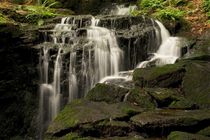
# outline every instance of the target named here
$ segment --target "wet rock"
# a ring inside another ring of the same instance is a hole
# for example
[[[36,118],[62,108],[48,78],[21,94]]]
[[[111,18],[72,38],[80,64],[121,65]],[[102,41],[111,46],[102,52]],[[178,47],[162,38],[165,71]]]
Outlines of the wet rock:
[[[167,65],[160,67],[149,68],[139,69],[135,69],[133,76],[133,79],[136,85],[136,86],[145,87],[159,87],[163,88],[174,87],[180,87],[181,83],[185,73],[185,69],[182,64],[178,63],[180,64],[168,65]]]
[[[166,135],[172,131],[177,130],[181,130],[191,132],[195,132],[199,130],[203,127],[208,126],[210,123],[210,111],[208,110],[191,110],[186,111],[182,110],[153,110],[155,111],[144,112],[131,118],[131,121],[140,128],[142,128],[147,134],[152,135]]]
[[[208,137],[200,135],[183,132],[175,131],[173,132],[171,132],[169,136],[168,135],[167,140],[209,140],[210,138],[210,137]]]
[[[113,103],[122,102],[125,96],[128,92],[129,90],[125,88],[120,87],[115,85],[107,84],[109,85],[105,84],[97,84],[94,88],[89,91],[86,97],[88,100],[92,101],[96,101],[98,102],[103,101],[109,103]]]

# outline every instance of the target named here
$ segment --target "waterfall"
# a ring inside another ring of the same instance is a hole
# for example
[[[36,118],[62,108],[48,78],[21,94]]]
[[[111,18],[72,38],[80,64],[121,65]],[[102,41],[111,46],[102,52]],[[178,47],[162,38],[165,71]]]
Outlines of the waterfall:
[[[161,36],[162,42],[157,52],[153,54],[153,55],[149,60],[141,62],[137,67],[140,68],[144,68],[150,65],[163,66],[161,65],[171,64],[175,63],[175,62],[181,55],[181,48],[180,46],[181,42],[179,37],[171,37],[168,31],[161,22],[157,21],[155,22],[159,25],[161,32]]]
[[[117,75],[121,68],[121,64],[123,61],[123,51],[119,48],[116,37],[114,32],[106,28],[97,26],[100,20],[92,17],[90,26],[85,28],[86,32],[86,36],[79,36],[78,33],[82,26],[82,20],[80,20],[79,27],[74,18],[69,17],[61,18],[61,22],[57,24],[50,35],[52,41],[53,47],[48,46],[44,46],[41,51],[40,64],[41,75],[40,96],[40,123],[42,124],[41,129],[41,135],[47,127],[50,122],[54,119],[60,110],[62,106],[61,102],[63,94],[61,86],[63,81],[68,80],[68,103],[75,99],[84,97],[87,92],[97,83],[103,78],[110,75]],[[69,53],[68,74],[68,78],[62,77],[63,65],[63,55]],[[54,61],[53,74],[53,81],[49,82],[51,78],[50,75],[51,61]],[[49,50],[57,50],[57,54],[51,55]]]

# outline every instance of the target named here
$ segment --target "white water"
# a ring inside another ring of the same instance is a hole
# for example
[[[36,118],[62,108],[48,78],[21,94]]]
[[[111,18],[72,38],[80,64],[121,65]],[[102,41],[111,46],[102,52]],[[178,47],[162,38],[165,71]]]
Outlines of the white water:
[[[170,37],[170,35],[168,31],[161,22],[157,21],[155,22],[159,25],[161,32],[161,34],[162,42],[157,52],[153,54],[153,55],[149,60],[141,62],[137,67],[140,68],[144,68],[150,65],[150,64],[158,66],[160,66],[168,64],[174,64],[176,61],[181,55],[181,51],[180,42],[181,44],[180,38],[176,37]]]
[[[63,18],[60,23],[56,25],[51,36],[54,44],[58,49],[54,62],[54,66],[53,79],[52,83],[49,83],[50,79],[49,74],[49,66],[51,58],[49,48],[48,46],[44,46],[42,51],[42,55],[40,58],[40,66],[42,83],[40,86],[40,123],[42,124],[41,131],[42,134],[48,125],[57,115],[60,110],[61,106],[61,83],[62,75],[61,77],[62,69],[62,52],[65,51],[65,44],[67,43],[71,50],[70,52],[69,63],[68,77],[69,93],[68,101],[70,102],[75,99],[79,98],[84,97],[87,92],[98,82],[103,78],[110,75],[117,75],[121,68],[120,64],[122,63],[123,59],[123,51],[119,47],[114,32],[102,27],[97,26],[100,21],[98,19],[92,18],[91,22],[91,26],[87,28],[87,36],[82,38],[87,40],[87,43],[83,44],[82,48],[77,48],[79,44],[80,37],[77,38],[76,31],[72,28],[76,26],[75,19],[69,18]],[[83,52],[78,54],[77,49]],[[79,64],[79,70],[77,68]]]
[[[130,15],[131,13],[132,12],[137,9],[137,6],[135,5],[126,7],[125,5],[117,5],[115,10],[111,11],[111,14],[114,15]]]

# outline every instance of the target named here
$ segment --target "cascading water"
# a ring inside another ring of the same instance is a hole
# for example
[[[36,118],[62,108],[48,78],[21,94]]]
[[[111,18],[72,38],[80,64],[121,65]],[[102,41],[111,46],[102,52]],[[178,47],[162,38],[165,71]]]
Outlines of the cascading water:
[[[110,14],[115,15],[130,15],[131,13],[132,12],[137,9],[137,6],[135,5],[131,6],[127,6],[127,7],[124,5],[116,5],[116,9],[114,10],[112,10]]]
[[[70,53],[68,70],[68,79],[69,91],[68,100],[69,102],[75,99],[84,97],[87,92],[98,82],[103,78],[109,75],[116,75],[121,69],[120,65],[123,60],[123,51],[119,48],[116,37],[114,32],[102,27],[98,27],[97,25],[99,21],[98,19],[92,18],[90,26],[86,27],[86,36],[81,37],[77,35],[79,28],[75,29],[76,26],[75,19],[69,18],[62,18],[61,23],[57,24],[53,30],[51,30],[52,34],[50,35],[52,38],[54,48],[58,48],[57,50],[56,58],[54,61],[54,66],[53,79],[52,83],[49,83],[50,76],[49,71],[49,66],[51,59],[50,53],[50,49],[54,50],[48,46],[44,46],[42,50],[42,55],[40,61],[40,66],[42,83],[40,87],[40,123],[42,124],[41,131],[41,135],[48,125],[50,121],[54,119],[60,110],[61,106],[61,98],[63,93],[61,93],[61,85],[66,79],[61,76],[63,62],[62,58],[65,53]],[[84,42],[81,46],[80,42]]]
[[[167,64],[171,64],[175,63],[175,62],[181,55],[181,51],[180,42],[181,44],[180,38],[176,37],[170,37],[170,35],[168,31],[163,25],[161,22],[157,21],[156,22],[159,26],[161,30],[161,33],[162,43],[159,48],[157,52],[153,54],[153,55],[148,61],[144,61],[140,63],[137,67],[140,68],[144,68],[151,64],[154,65],[159,66]]]
[[[62,105],[75,99],[84,97],[87,92],[97,83],[99,82],[103,83],[115,79],[128,80],[132,80],[132,71],[124,72],[121,70],[127,70],[123,68],[124,60],[124,53],[118,45],[118,39],[115,34],[116,28],[111,26],[110,29],[105,28],[106,23],[103,18],[103,24],[100,25],[101,20],[92,17],[91,21],[88,16],[83,19],[77,19],[77,17],[65,17],[67,18],[62,18],[60,23],[56,25],[54,29],[50,30],[50,34],[47,38],[51,41],[51,47],[44,44],[44,46],[41,51],[40,64],[41,77],[40,94],[40,110],[41,136],[48,125],[56,116],[62,107]],[[154,53],[154,55],[150,60],[140,63],[139,67],[145,67],[154,62],[156,65],[160,65],[172,63],[180,56],[180,48],[177,47],[178,38],[170,36],[168,32],[160,22],[144,18],[134,21],[136,23],[141,20],[145,24],[150,24],[146,31],[150,31],[151,34],[145,36],[149,38],[148,44],[142,44],[143,48],[146,52],[144,53]],[[132,63],[132,68],[138,63],[136,57],[140,53],[136,51],[135,47],[141,47],[138,38],[136,39],[134,35],[129,38],[128,45],[129,51],[127,60],[136,61]],[[131,8],[119,7],[119,13],[114,13],[117,15],[126,15],[130,10],[136,7]],[[128,26],[128,30],[138,29],[138,26]],[[161,40],[162,43],[157,52],[153,48],[160,44]],[[129,23],[131,23],[132,18],[129,18]],[[63,89],[64,85],[69,87]],[[134,58],[132,53],[136,53]],[[99,27],[98,25],[103,26],[105,27]],[[124,27],[119,30],[124,30]],[[145,43],[145,40],[141,41]],[[66,101],[64,103],[60,101]]]

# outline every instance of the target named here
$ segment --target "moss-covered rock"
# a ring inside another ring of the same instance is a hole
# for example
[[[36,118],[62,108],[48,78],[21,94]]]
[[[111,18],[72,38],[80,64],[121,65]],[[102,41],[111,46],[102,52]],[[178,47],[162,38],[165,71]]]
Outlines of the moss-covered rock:
[[[199,131],[197,134],[204,135],[210,137],[210,126],[207,127]]]
[[[171,65],[167,65],[160,67],[147,68],[141,69],[143,68],[137,69],[135,70],[133,74],[133,79],[136,85],[142,87],[160,87],[164,88],[171,87],[179,87],[181,84],[183,76],[184,76],[185,70],[182,63],[178,63],[178,64]]]
[[[81,135],[90,136],[91,136],[91,132],[101,132],[100,130],[96,129],[96,124],[97,124],[106,120],[111,120],[109,121],[121,119],[129,117],[131,113],[137,113],[142,112],[142,109],[136,108],[131,105],[123,103],[113,104],[108,104],[104,102],[92,102],[85,100],[76,100],[71,103],[67,105],[66,106],[58,115],[54,121],[51,124],[48,129],[46,133],[46,136],[59,136],[59,137],[69,133],[72,132],[78,131]],[[118,123],[118,127],[123,128],[126,127],[121,125],[124,123]],[[117,126],[114,122],[113,126],[117,128]],[[94,136],[97,135],[98,134],[94,134]]]
[[[122,102],[125,96],[128,92],[129,90],[115,85],[105,84],[97,84],[94,88],[89,91],[86,97],[88,100],[93,101],[99,102],[102,101],[109,103],[113,103]]]
[[[209,140],[210,138],[210,137],[208,137],[200,135],[183,132],[175,131],[173,132],[171,132],[169,136],[168,135],[167,140]]]
[[[191,100],[196,103],[201,107],[205,108],[206,107],[210,107],[210,78],[209,80],[210,74],[210,70],[209,72],[210,67],[210,63],[209,62],[205,62],[199,61],[201,62],[193,62],[189,63],[186,67],[186,71],[187,71],[183,79],[183,85],[182,83],[183,90],[187,99]]]
[[[188,99],[181,97],[180,96],[179,100],[176,100],[171,103],[168,107],[168,108],[173,109],[198,109],[199,107],[200,106],[196,105],[196,103]]]
[[[131,120],[134,124],[143,129],[149,134],[152,135],[166,135],[172,131],[177,130],[182,130],[193,131],[193,132],[197,131],[207,124],[210,123],[210,111],[208,110],[196,110],[192,111],[176,110],[156,110],[152,111],[144,112],[131,118]],[[206,124],[202,124],[205,120]]]
[[[138,88],[136,88],[131,90],[130,89],[128,96],[127,94],[127,99],[126,101],[131,103],[135,105],[137,105],[143,108],[152,109],[154,109],[156,106],[156,102],[155,104],[154,99],[153,101],[151,97],[146,91],[146,90]]]
[[[167,107],[171,102],[176,101],[180,99],[182,95],[179,93],[177,89],[173,89],[161,88],[146,88],[145,90],[147,91],[150,96],[152,96],[152,98],[156,101],[159,108],[163,107]]]

